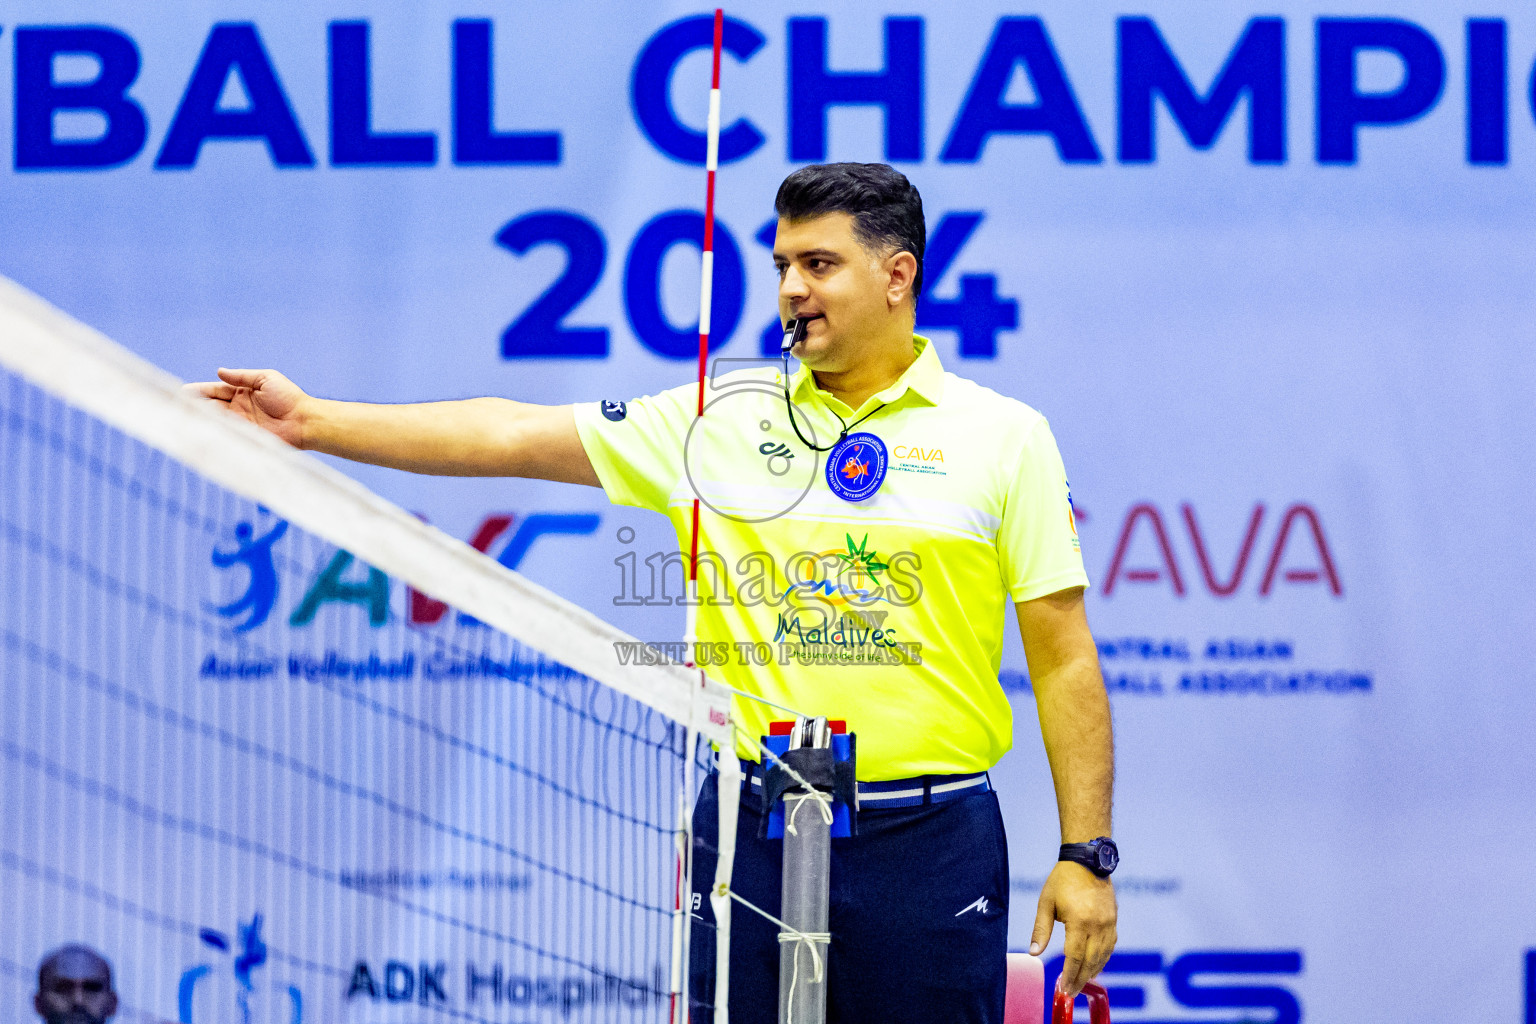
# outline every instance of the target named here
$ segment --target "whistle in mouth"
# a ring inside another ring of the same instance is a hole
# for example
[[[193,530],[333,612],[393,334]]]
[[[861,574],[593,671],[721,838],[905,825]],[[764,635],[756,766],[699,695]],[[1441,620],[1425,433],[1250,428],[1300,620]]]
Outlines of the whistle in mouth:
[[[781,354],[786,355],[790,352],[794,345],[804,340],[808,330],[809,318],[792,318],[785,326],[781,349]]]

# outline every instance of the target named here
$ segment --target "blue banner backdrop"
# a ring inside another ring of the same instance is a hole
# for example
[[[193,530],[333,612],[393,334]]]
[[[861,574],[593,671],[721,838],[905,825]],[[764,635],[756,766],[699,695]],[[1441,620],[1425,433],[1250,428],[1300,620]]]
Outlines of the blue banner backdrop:
[[[811,161],[889,159],[923,190],[931,239],[921,323],[948,366],[1048,414],[1070,471],[1091,579],[1090,610],[1118,723],[1121,953],[1112,964],[1118,1021],[1517,1019],[1535,936],[1533,720],[1531,471],[1536,239],[1536,15],[1516,4],[1159,2],[1124,10],[1045,0],[1024,12],[988,1],[958,5],[762,4],[727,11],[714,331],[720,355],[754,356],[775,319],[770,200],[788,170]],[[0,134],[13,144],[0,184],[0,270],[186,379],[207,379],[217,365],[274,366],[322,396],[392,402],[491,394],[550,403],[633,398],[692,378],[709,12],[667,5],[201,4],[181,11],[111,0],[91,5],[19,0],[0,14]],[[368,485],[643,638],[680,636],[675,540],[661,519],[607,505],[598,491],[534,483],[426,479],[352,468]],[[1016,631],[1001,673],[1018,715],[1016,749],[995,773],[1012,832],[1014,943],[1022,948],[1057,840],[1051,789]],[[11,923],[6,941],[19,964],[78,934]],[[185,964],[138,963],[121,948],[123,984],[156,993]],[[0,976],[0,1003],[24,1017],[31,979]],[[436,628],[396,582],[388,615]],[[407,1021],[415,1010],[368,1002],[347,1019]]]

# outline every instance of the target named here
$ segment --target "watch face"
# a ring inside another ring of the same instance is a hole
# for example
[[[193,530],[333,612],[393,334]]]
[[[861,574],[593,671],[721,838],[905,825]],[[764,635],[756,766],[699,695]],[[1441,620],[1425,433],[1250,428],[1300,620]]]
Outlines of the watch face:
[[[1096,844],[1096,854],[1100,870],[1106,874],[1113,872],[1118,865],[1119,859],[1118,850],[1112,842],[1100,842]]]

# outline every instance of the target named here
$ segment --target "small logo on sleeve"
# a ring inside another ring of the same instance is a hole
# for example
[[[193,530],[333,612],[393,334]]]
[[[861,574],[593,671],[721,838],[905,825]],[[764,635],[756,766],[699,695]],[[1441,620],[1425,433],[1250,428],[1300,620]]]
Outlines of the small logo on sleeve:
[[[1071,535],[1071,542],[1074,550],[1080,550],[1080,540],[1076,525],[1078,514],[1071,493],[1069,481],[1064,479],[1064,486],[1066,490],[1066,496],[1068,507],[1068,518]]]
[[[624,420],[627,415],[627,408],[625,402],[605,400],[601,402],[601,411],[603,416],[609,420],[616,422]]]

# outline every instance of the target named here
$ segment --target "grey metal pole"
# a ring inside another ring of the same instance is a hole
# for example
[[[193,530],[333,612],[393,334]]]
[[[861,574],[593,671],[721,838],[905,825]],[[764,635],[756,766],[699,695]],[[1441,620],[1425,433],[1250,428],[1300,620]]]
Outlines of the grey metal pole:
[[[784,838],[781,904],[782,921],[799,932],[824,937],[829,924],[830,828],[817,801],[798,786],[784,793],[786,831]],[[826,1017],[826,994],[828,943],[825,937],[813,939],[815,951],[792,932],[780,932],[779,1024],[824,1024]],[[792,731],[790,748],[830,748],[831,734],[825,718],[801,719]]]

